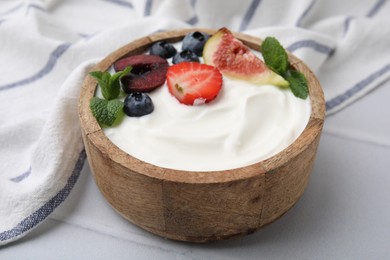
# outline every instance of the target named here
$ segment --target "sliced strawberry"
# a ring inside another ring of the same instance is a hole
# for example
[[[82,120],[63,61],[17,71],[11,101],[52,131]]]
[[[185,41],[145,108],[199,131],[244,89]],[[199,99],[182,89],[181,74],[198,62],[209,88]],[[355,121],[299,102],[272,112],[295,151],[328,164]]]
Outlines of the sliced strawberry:
[[[212,100],[217,96],[222,86],[222,75],[219,70],[212,66],[195,62],[182,62],[177,64],[170,66],[167,73],[167,83],[170,93],[177,98],[179,102],[188,105],[198,105],[210,102]]]

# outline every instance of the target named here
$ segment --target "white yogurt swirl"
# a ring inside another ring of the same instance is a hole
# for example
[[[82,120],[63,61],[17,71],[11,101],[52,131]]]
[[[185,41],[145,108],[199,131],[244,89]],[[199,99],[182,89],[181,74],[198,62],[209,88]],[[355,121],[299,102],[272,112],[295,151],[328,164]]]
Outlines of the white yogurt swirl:
[[[149,94],[153,101],[155,109],[151,114],[138,118],[126,117],[118,126],[104,129],[106,136],[118,147],[132,156],[149,163],[162,167],[180,170],[195,171],[208,171],[232,169],[252,164],[273,156],[287,147],[301,134],[309,119],[311,110],[309,98],[303,100],[295,97],[289,89],[283,89],[273,86],[257,86],[244,81],[234,80],[224,77],[222,89],[217,98],[208,104],[196,106],[187,106],[179,103],[169,92],[165,84]]]

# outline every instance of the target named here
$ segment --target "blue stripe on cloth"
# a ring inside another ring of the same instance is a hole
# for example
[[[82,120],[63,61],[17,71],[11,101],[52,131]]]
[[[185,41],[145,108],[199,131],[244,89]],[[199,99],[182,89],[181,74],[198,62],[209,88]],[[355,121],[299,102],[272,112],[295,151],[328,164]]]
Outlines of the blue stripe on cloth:
[[[318,52],[321,53],[328,55],[331,55],[335,49],[310,39],[308,40],[302,40],[295,42],[286,48],[288,51],[292,52],[298,49],[303,48],[309,48],[313,49]]]
[[[134,5],[133,7],[133,4],[124,0],[106,0],[104,1],[110,2],[115,4],[120,5],[124,7],[127,7],[133,9]]]
[[[154,0],[147,0],[145,4],[144,15],[145,16],[150,16],[151,14],[152,7],[153,1]]]
[[[296,23],[297,28],[298,27],[301,27],[302,25],[303,20],[307,15],[313,7],[317,1],[318,0],[312,0],[308,6],[302,14],[298,19]]]
[[[28,13],[30,9],[33,9],[38,10],[43,12],[47,12],[47,10],[43,7],[39,5],[35,4],[29,4],[27,7],[26,13]]]
[[[70,43],[65,43],[60,45],[50,54],[50,55],[49,59],[45,66],[39,71],[35,74],[27,78],[11,83],[1,86],[0,87],[0,91],[11,89],[13,88],[22,86],[33,82],[43,77],[49,73],[54,67],[55,66],[58,59],[60,57],[68,50],[71,45]]]
[[[79,155],[78,159],[73,169],[72,173],[63,189],[62,189],[52,198],[40,208],[25,219],[20,222],[13,228],[9,230],[4,231],[0,233],[0,241],[11,240],[19,236],[28,231],[36,226],[52,213],[67,197],[73,188],[78,179],[86,158],[86,153],[84,148]]]
[[[366,15],[367,18],[371,18],[375,16],[382,8],[386,2],[386,0],[378,0],[368,12]],[[347,16],[344,22],[344,28],[343,35],[346,35],[347,31],[348,32],[351,21],[357,17],[349,16]]]
[[[91,39],[97,35],[101,33],[101,31],[99,31],[89,34],[82,33],[78,33],[79,36],[83,38],[83,40],[87,41]]]
[[[18,183],[27,178],[31,173],[31,165],[30,168],[25,172],[20,175],[10,179],[12,181],[16,183]]]
[[[186,21],[186,23],[187,23],[191,25],[195,25],[198,21],[198,18],[195,14],[195,16]]]
[[[376,15],[384,5],[387,1],[388,0],[378,0],[374,5],[369,11],[365,16],[370,18]]]
[[[389,72],[390,72],[390,63],[373,73],[350,88],[345,92],[337,96],[326,102],[326,109],[329,110],[334,108],[354,96],[369,85],[375,80]]]
[[[196,4],[197,0],[190,0],[190,4],[192,8],[194,8]]]
[[[91,37],[92,34],[80,33],[78,33],[79,36],[86,39],[90,37]]]
[[[251,21],[253,17],[255,12],[259,5],[261,1],[262,0],[252,0],[252,1],[246,13],[245,14],[243,19],[239,28],[239,31],[243,31],[247,29],[249,24]]]
[[[343,35],[346,35],[349,29],[351,21],[355,18],[351,16],[347,16],[344,22],[344,26]]]

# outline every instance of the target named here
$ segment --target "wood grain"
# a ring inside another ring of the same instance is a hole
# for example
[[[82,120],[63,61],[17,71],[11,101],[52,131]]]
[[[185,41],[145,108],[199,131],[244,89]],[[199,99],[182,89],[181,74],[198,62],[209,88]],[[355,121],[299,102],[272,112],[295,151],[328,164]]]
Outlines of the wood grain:
[[[315,76],[303,62],[289,53],[289,61],[292,66],[306,75],[309,85],[309,95],[312,109],[309,121],[303,132],[293,144],[271,158],[249,166],[225,171],[199,172],[184,171],[162,168],[142,161],[129,155],[110,142],[90,112],[89,103],[95,92],[98,83],[91,77],[87,75],[81,90],[79,104],[79,114],[82,130],[83,139],[94,178],[102,194],[116,211],[131,222],[157,235],[172,239],[193,242],[203,242],[219,240],[251,233],[276,220],[295,204],[302,195],[308,183],[313,166],[325,116],[325,102],[321,86]],[[175,42],[180,41],[186,33],[196,30],[214,34],[215,30],[197,28],[157,33],[132,42],[111,53],[92,69],[104,71],[110,68],[114,62],[126,56],[145,52],[153,42],[160,40]],[[236,37],[243,41],[249,47],[258,50],[262,42],[261,39],[235,32]]]

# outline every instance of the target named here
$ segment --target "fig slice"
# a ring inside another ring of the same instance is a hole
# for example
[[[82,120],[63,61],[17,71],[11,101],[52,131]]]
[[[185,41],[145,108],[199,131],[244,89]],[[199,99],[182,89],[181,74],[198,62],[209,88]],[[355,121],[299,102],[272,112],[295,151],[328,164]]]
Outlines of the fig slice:
[[[236,38],[234,36],[227,28],[222,28],[209,38],[204,47],[203,54],[203,58],[205,63],[216,67],[224,75],[230,78],[248,81],[257,85],[263,85],[268,84],[283,87],[288,87],[289,83],[282,77],[266,66],[262,60],[258,57],[242,42]]]
[[[140,55],[135,55],[131,56],[121,59],[114,63],[114,68],[116,72],[124,70],[127,66],[132,66],[133,68],[129,74],[121,78],[122,88],[126,93],[139,92],[149,92],[155,89],[164,84],[166,79],[166,75],[169,65],[165,59],[155,55],[150,55],[142,54]]]

